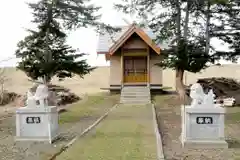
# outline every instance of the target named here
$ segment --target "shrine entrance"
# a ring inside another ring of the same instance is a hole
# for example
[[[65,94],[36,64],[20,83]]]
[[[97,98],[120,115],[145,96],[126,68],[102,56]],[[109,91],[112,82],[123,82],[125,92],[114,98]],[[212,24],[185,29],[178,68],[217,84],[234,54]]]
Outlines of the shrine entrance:
[[[123,63],[124,61],[124,83],[144,83],[148,81],[147,62],[147,56],[124,56]]]

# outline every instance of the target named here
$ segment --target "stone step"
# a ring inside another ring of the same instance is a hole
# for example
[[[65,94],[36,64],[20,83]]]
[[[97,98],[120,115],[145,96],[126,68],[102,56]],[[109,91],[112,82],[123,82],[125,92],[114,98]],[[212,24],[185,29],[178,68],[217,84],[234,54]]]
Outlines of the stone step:
[[[149,87],[123,87],[123,89],[149,89]]]
[[[134,95],[124,94],[119,97],[128,97],[132,98],[137,97],[143,98],[148,97],[146,98],[151,98],[151,96],[149,95]]]
[[[121,95],[132,96],[149,96],[150,98],[150,94],[148,93],[121,93]]]
[[[130,95],[124,94],[126,95],[121,95],[121,97],[134,97],[132,98],[137,97],[144,98],[145,97],[149,97],[150,98],[152,96],[148,95]]]
[[[131,94],[136,93],[143,94],[141,93],[146,94],[146,93],[150,94],[150,91],[137,91],[132,90],[128,91],[121,91],[121,93],[133,93]]]
[[[132,102],[134,103],[121,103],[119,104],[130,105],[143,105],[152,104],[150,103],[138,103]]]
[[[152,100],[149,98],[129,98],[123,97],[125,98],[120,98],[120,100],[124,100],[129,101],[134,100],[145,101]]]
[[[124,98],[120,99],[120,101],[150,101],[150,99],[129,99]]]
[[[145,100],[131,99],[132,100],[121,99],[120,102],[137,102],[135,101],[140,102],[150,102],[150,100]]]
[[[152,100],[148,99],[122,99],[119,101],[126,102],[136,101],[141,102],[148,102]]]
[[[144,95],[138,94],[132,95],[134,94],[122,94],[121,97],[142,97],[140,98],[149,97],[150,99],[150,95]]]
[[[149,104],[152,102],[150,101],[120,101],[120,103],[125,104]]]
[[[122,91],[150,91],[150,89],[140,89],[128,88],[129,89],[123,88]]]
[[[141,98],[139,99],[146,98],[151,98],[151,96],[145,95],[122,95],[119,97],[123,97],[124,99],[124,97],[129,98]]]
[[[141,89],[148,89],[150,87],[142,86],[125,86],[122,88],[128,88]]]
[[[145,92],[141,91],[122,91],[121,94],[126,94],[124,93],[129,94],[150,94],[150,92],[148,91],[143,91]]]
[[[120,103],[127,104],[147,104],[151,103],[151,98],[150,91],[149,87],[126,87],[122,88],[121,92]]]
[[[145,97],[149,97],[150,98],[152,96],[148,95],[132,95],[124,94],[120,96],[123,97],[134,97],[132,98],[137,97],[144,98]]]
[[[122,91],[149,91],[151,89],[147,88],[146,89],[144,88],[137,88],[139,89],[135,88],[123,88]]]
[[[121,99],[120,101],[128,102],[127,101],[129,102],[132,101],[144,102],[148,102],[152,100],[146,99],[142,100],[144,99],[141,100],[137,99],[129,99],[131,100],[127,99]]]
[[[120,92],[125,93],[149,93],[151,91],[137,91],[133,90],[125,91],[123,90]]]

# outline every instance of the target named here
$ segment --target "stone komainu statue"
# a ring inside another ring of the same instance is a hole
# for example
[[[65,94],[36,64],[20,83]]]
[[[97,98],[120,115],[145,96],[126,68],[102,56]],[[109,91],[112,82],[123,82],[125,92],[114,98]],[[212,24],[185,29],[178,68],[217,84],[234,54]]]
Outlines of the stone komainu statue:
[[[196,83],[192,85],[190,89],[190,96],[192,99],[192,101],[191,106],[194,107],[200,107],[198,106],[205,107],[213,107],[214,105],[214,101],[215,95],[211,89],[208,93],[209,94],[205,94],[202,87],[199,83]]]
[[[30,89],[27,94],[27,101],[26,99],[27,104],[25,104],[29,107],[35,107],[40,106],[38,107],[51,106],[55,106],[57,105],[56,100],[56,94],[55,96],[54,92],[49,92],[48,87],[44,84],[39,84],[36,88],[36,90],[34,94],[33,91],[34,93],[33,89]]]

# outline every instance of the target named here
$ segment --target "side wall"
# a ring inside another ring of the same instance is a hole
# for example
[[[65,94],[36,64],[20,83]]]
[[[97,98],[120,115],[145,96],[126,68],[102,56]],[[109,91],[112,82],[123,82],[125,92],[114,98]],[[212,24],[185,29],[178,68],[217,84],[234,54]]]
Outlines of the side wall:
[[[121,56],[116,54],[116,55],[111,56],[110,59],[110,75],[109,79],[110,78],[109,82],[110,84],[108,85],[121,85],[121,73],[122,75],[121,66]],[[109,75],[105,75],[103,76],[107,76]]]
[[[161,58],[160,56],[155,53],[151,53],[150,60],[150,84],[157,85],[162,85],[162,73],[163,73],[161,68],[160,67],[155,65],[155,64],[160,62]]]

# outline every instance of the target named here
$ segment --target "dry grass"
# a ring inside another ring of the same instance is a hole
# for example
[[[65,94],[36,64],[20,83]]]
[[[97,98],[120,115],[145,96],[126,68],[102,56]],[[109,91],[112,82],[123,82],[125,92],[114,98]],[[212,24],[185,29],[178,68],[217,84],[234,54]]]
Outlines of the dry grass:
[[[75,94],[80,95],[84,93],[94,93],[99,92],[101,87],[108,87],[109,83],[110,67],[98,67],[98,68],[82,79],[77,76],[71,79],[67,79],[62,82],[58,82],[57,79],[52,80],[54,84],[62,85],[72,90]],[[198,78],[217,77],[221,77],[232,78],[240,80],[240,65],[223,65],[221,66],[213,66],[206,69],[200,72],[195,74],[187,72],[186,73],[184,78],[184,82],[188,85],[195,82]],[[9,80],[6,85],[6,88],[11,91],[18,93],[26,92],[27,90],[32,84],[31,82],[27,81],[27,76],[21,71],[18,70],[17,72],[15,68],[7,68],[6,73]],[[175,71],[168,69],[163,70],[162,80],[163,86],[168,87],[175,88]]]
[[[77,76],[75,76],[72,78],[68,78],[63,81],[57,81],[59,80],[55,77],[52,81],[53,84],[62,86],[66,88],[71,89],[69,90],[77,95],[77,96],[82,97],[86,94],[95,94],[104,91],[99,88],[106,87],[108,87],[109,83],[109,67],[99,67],[89,74],[84,76],[84,79],[81,78]],[[12,92],[16,93],[20,95],[24,95],[28,90],[30,88],[33,86],[33,82],[32,82],[27,79],[29,79],[25,74],[25,73],[15,68],[4,68],[4,73],[7,79],[8,79],[4,84],[4,89],[10,92]],[[13,111],[18,107],[19,107],[18,103],[22,103],[20,99],[12,103],[5,106],[1,106],[0,109],[0,115],[6,113],[4,112]]]
[[[81,77],[75,76],[72,78],[68,78],[63,81],[58,81],[58,79],[54,78],[52,82],[54,84],[63,86],[71,90],[71,91],[79,96],[81,96],[86,93],[90,94],[94,93],[101,92],[100,88],[103,87],[107,87],[109,83],[109,67],[99,67],[89,74],[84,76],[84,79],[79,78]],[[22,94],[26,92],[33,84],[30,80],[29,82],[27,77],[24,72],[21,71],[14,68],[6,68],[5,73],[8,79],[9,79],[5,84],[5,88],[9,91],[16,92],[14,93]]]
[[[240,137],[239,139],[240,131],[240,124],[239,126],[240,118],[240,108],[236,107],[232,108],[227,108],[227,112],[225,118],[226,118],[225,125],[225,135],[230,148],[226,149],[185,149],[181,147],[181,143],[179,139],[181,128],[180,103],[175,95],[165,95],[163,96],[155,96],[156,103],[156,107],[158,119],[160,130],[162,132],[163,140],[163,145],[164,153],[166,157],[166,160],[234,160],[240,157]]]

